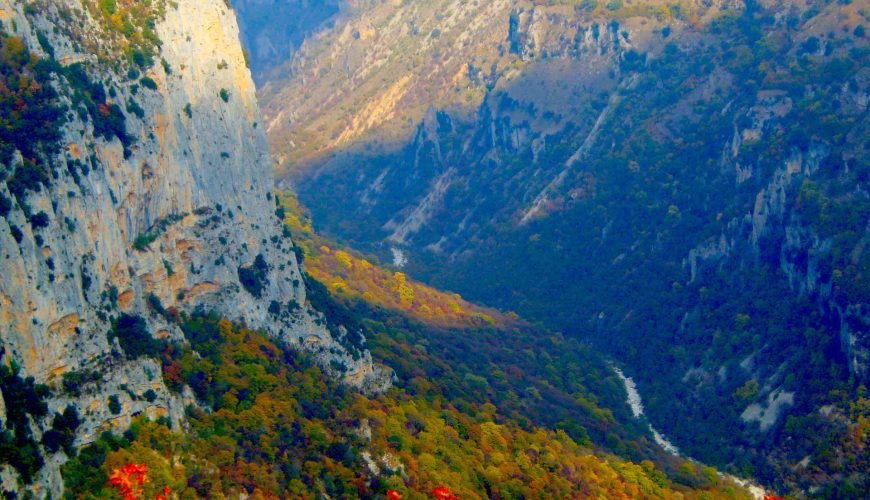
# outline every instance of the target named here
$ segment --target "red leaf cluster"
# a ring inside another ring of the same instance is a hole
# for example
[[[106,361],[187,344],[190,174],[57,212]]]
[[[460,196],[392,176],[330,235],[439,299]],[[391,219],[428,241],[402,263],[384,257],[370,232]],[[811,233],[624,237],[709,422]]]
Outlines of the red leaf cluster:
[[[111,485],[117,489],[121,497],[125,500],[139,500],[142,496],[142,486],[148,482],[148,472],[146,464],[131,464],[124,464],[123,466],[112,471],[109,481]],[[162,493],[157,494],[155,500],[169,500],[171,493],[169,486],[164,486]]]
[[[459,497],[448,488],[445,486],[439,486],[434,488],[431,494],[437,500],[459,500]]]
[[[119,493],[124,500],[137,500],[141,494],[142,486],[148,481],[147,472],[147,465],[143,464],[126,464],[119,468],[114,470],[110,476],[110,484],[118,489]]]

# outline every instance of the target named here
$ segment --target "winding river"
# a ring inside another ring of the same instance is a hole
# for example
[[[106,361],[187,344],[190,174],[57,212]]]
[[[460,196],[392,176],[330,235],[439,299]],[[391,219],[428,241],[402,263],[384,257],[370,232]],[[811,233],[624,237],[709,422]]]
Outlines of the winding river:
[[[644,409],[642,401],[633,379],[625,375],[620,368],[611,365],[612,368],[623,383],[627,392],[627,402],[635,418],[641,418],[644,414]],[[667,452],[680,457],[679,449],[649,423],[649,427],[655,442]]]
[[[631,377],[626,376],[620,368],[612,364],[610,366],[623,383],[627,393],[627,397],[626,401],[630,408],[634,417],[641,418],[644,414],[644,409],[641,397],[638,391],[635,383]],[[729,474],[718,472],[720,476],[728,479],[747,489],[754,498],[760,500],[765,497],[765,491],[762,487],[747,480],[742,479]],[[682,456],[678,448],[653,427],[651,423],[647,422],[654,440],[659,446],[667,452],[677,456]],[[695,462],[691,457],[683,457],[689,460]]]

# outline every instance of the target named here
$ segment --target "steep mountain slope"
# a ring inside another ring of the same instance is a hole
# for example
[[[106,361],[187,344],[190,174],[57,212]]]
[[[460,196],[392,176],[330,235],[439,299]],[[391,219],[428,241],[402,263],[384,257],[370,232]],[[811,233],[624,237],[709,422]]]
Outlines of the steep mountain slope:
[[[231,3],[239,14],[241,36],[245,46],[248,50],[247,55],[254,78],[259,81],[263,78],[263,74],[292,57],[296,50],[302,43],[306,37],[339,12],[340,8],[346,3],[342,0],[236,0]]]
[[[868,287],[870,200],[867,193],[868,13],[860,3],[792,2],[459,2],[437,2],[377,2],[341,14],[335,27],[313,37],[261,92],[270,139],[285,178],[327,233],[388,259],[393,248],[405,254],[407,273],[592,341],[624,363],[644,394],[651,420],[692,456],[797,491],[846,496],[867,490]]]
[[[88,2],[84,1],[0,2],[2,26],[2,79],[3,131],[0,135],[0,247],[3,253],[0,280],[0,335],[4,365],[2,418],[9,432],[2,434],[4,490],[36,480],[33,491],[59,496],[62,486],[58,472],[65,455],[49,444],[45,468],[39,446],[55,412],[78,416],[65,450],[94,441],[104,429],[126,429],[133,415],[166,416],[177,426],[192,395],[169,392],[161,379],[153,340],[183,341],[179,318],[195,311],[210,311],[270,332],[283,343],[311,351],[326,371],[363,390],[380,391],[389,386],[389,372],[373,363],[360,338],[327,321],[307,304],[302,274],[292,245],[276,216],[269,153],[250,76],[243,57],[234,15],[222,1]],[[22,414],[20,395],[27,393],[33,402]],[[42,408],[37,397],[49,397]]]

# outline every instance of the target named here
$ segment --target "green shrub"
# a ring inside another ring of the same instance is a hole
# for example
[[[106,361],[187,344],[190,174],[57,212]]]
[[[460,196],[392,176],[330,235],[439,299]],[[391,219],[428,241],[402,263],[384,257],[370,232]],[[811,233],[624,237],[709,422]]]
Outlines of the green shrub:
[[[358,317],[350,313],[336,301],[325,286],[305,272],[304,277],[306,288],[308,292],[307,297],[313,307],[325,316],[327,329],[348,351],[355,359],[359,358],[363,349],[364,337],[362,332],[366,329]],[[341,327],[346,328],[346,333],[343,334]]]
[[[93,120],[94,134],[107,140],[111,140],[117,137],[125,148],[132,144],[132,139],[128,136],[126,126],[126,118],[120,107],[116,104],[107,105],[103,104],[98,106],[98,110]]]
[[[104,16],[108,17],[112,15],[116,12],[116,0],[100,0],[100,9]]]
[[[137,235],[132,245],[133,248],[138,251],[144,251],[171,225],[181,220],[188,214],[183,213],[181,214],[172,214],[157,221],[153,226],[150,231]]]
[[[122,407],[120,403],[117,395],[111,395],[108,399],[108,405],[109,409],[112,414],[117,415],[121,413]]]
[[[158,234],[154,233],[143,233],[138,235],[137,236],[132,245],[133,248],[138,251],[144,251],[158,238]]]
[[[76,397],[81,394],[81,386],[100,380],[102,378],[99,372],[90,370],[80,371],[73,370],[64,374],[63,376],[62,385],[65,392],[72,396]]]
[[[39,164],[26,158],[16,169],[11,179],[7,181],[7,186],[12,194],[20,201],[24,200],[28,191],[39,191],[43,185],[48,186],[51,181],[51,177],[47,165],[43,164]]]
[[[225,103],[229,101],[229,99],[230,95],[228,90],[224,88],[221,88],[219,92],[220,97]]]
[[[30,219],[31,227],[34,229],[44,228],[48,226],[50,220],[47,214],[42,211],[38,213],[31,216]]]
[[[21,378],[18,373],[18,367],[14,364],[10,366],[0,366],[0,384],[6,408],[6,429],[0,430],[0,462],[12,465],[18,472],[26,484],[30,484],[35,474],[42,466],[44,462],[37,443],[33,438],[30,423],[31,419],[40,419],[47,414],[48,409],[44,400],[50,392],[47,386],[35,383],[33,377]]]
[[[0,217],[7,217],[12,207],[12,203],[10,199],[1,193],[0,194]]]
[[[62,467],[62,475],[66,489],[77,491],[100,492],[106,483],[105,473],[101,469],[108,453],[129,445],[129,441],[125,437],[115,436],[109,432],[104,432],[97,441],[81,449],[76,459],[66,463]]]
[[[152,61],[149,55],[142,50],[138,48],[132,48],[129,52],[129,56],[132,62],[136,65],[141,68],[147,67],[151,65]]]
[[[59,69],[73,90],[72,99],[73,109],[77,110],[84,120],[90,117],[95,135],[110,141],[117,137],[125,148],[125,155],[129,155],[128,148],[133,142],[127,133],[124,113],[117,104],[109,104],[104,86],[99,82],[92,81],[86,71],[82,63],[76,63]]]
[[[268,308],[268,312],[272,315],[274,316],[278,316],[280,314],[281,310],[281,305],[278,301],[272,300]]]
[[[75,407],[70,405],[66,407],[63,414],[56,413],[52,423],[51,429],[45,432],[42,441],[47,450],[53,453],[62,448],[68,456],[75,456],[75,450],[73,446],[75,438],[75,432],[81,423],[78,413]]]
[[[109,334],[110,339],[117,338],[120,345],[128,359],[136,359],[142,357],[158,357],[165,348],[167,344],[157,339],[153,338],[148,330],[146,322],[142,317],[134,315],[123,314],[113,323],[113,327]]]
[[[23,238],[23,233],[20,228],[15,225],[11,224],[10,225],[10,234],[12,235],[16,242],[20,244]]]
[[[139,118],[143,119],[145,115],[144,109],[134,100],[130,99],[127,103],[126,109],[129,113],[133,114]]]
[[[41,31],[37,31],[37,39],[40,46],[46,53],[49,57],[53,59],[55,57],[55,53],[54,48],[49,41],[46,35]]]
[[[155,81],[149,77],[145,76],[140,79],[140,82],[143,87],[153,90],[157,90],[158,87]]]
[[[261,253],[255,259],[254,263],[250,266],[241,266],[238,268],[239,280],[243,287],[253,296],[257,298],[261,297],[263,291],[269,283],[268,277],[269,267]]]

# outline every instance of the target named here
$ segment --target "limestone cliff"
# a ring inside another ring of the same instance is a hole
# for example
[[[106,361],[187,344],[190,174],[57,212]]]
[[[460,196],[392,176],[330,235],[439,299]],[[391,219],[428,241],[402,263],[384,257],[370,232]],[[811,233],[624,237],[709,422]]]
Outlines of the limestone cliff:
[[[268,331],[288,343],[316,353],[326,369],[362,390],[378,390],[390,385],[384,369],[374,365],[366,349],[330,335],[325,318],[306,304],[305,283],[294,247],[275,214],[269,150],[260,121],[253,83],[240,45],[234,12],[219,0],[147,3],[154,16],[147,21],[120,17],[121,2],[108,13],[102,3],[71,0],[46,0],[28,4],[1,0],[0,21],[6,36],[20,40],[37,59],[57,63],[50,82],[66,111],[56,154],[44,159],[53,177],[29,190],[10,188],[30,165],[28,155],[16,150],[2,170],[0,195],[13,203],[0,222],[0,332],[4,363],[18,365],[22,374],[53,387],[49,414],[73,403],[84,421],[76,443],[88,443],[100,428],[123,427],[133,415],[143,411],[180,421],[186,401],[165,389],[156,362],[127,360],[119,343],[109,335],[114,317],[142,317],[154,337],[184,341],[174,318],[184,313],[212,312]],[[63,376],[98,372],[84,396],[63,395]],[[35,485],[57,495],[61,487],[56,458],[49,458]],[[109,413],[104,404],[109,395],[118,395],[122,411]],[[89,118],[82,93],[96,103],[96,113]],[[114,118],[115,136],[103,132],[102,124]],[[138,37],[150,44],[153,54],[129,41]],[[14,475],[7,466],[2,475],[8,489]],[[156,398],[141,398],[149,390],[156,391]],[[33,422],[36,435],[45,422]]]

